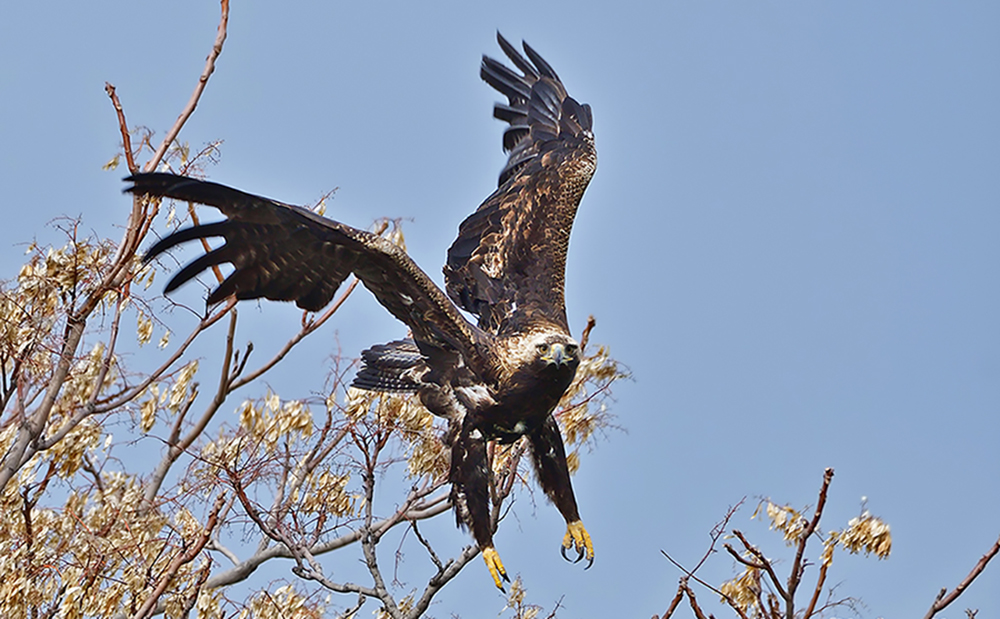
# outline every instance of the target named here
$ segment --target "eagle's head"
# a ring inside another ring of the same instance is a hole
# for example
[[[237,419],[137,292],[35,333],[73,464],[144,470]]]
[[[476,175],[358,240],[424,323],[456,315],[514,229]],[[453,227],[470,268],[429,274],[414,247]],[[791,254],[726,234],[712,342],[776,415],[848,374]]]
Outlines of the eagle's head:
[[[567,335],[559,333],[551,334],[538,335],[529,343],[534,347],[535,365],[541,369],[574,374],[580,361],[579,352],[579,344],[572,338]]]
[[[570,385],[575,375],[580,362],[581,355],[578,343],[564,331],[552,329],[540,329],[509,338],[505,342],[509,387],[515,391],[525,390],[533,392],[537,396],[544,392],[546,396],[541,398],[546,400],[552,397],[558,399]]]
[[[535,334],[525,342],[527,349],[525,355],[527,363],[521,366],[526,375],[533,377],[530,382],[542,382],[537,388],[543,389],[558,400],[573,381],[580,362],[579,344],[567,334],[558,332]]]

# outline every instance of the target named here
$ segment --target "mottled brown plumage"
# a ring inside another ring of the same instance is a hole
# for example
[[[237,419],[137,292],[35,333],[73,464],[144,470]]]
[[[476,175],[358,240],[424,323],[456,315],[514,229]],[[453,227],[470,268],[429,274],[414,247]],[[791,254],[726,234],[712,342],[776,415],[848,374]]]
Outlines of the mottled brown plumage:
[[[523,47],[535,65],[526,61],[503,37],[497,37],[503,49],[524,75],[518,75],[490,57],[484,57],[481,77],[508,97],[509,105],[496,104],[494,116],[511,124],[504,137],[504,147],[509,153],[508,163],[501,173],[498,189],[460,226],[459,235],[450,248],[445,269],[448,295],[461,307],[479,316],[480,326],[494,333],[523,331],[536,324],[552,324],[568,332],[564,301],[564,272],[570,233],[578,204],[596,168],[591,109],[568,96],[553,69],[527,45]]]
[[[147,253],[147,260],[180,243],[219,236],[226,242],[181,269],[165,287],[168,293],[213,265],[230,262],[236,269],[206,300],[212,305],[227,298],[293,301],[304,310],[317,311],[329,303],[341,283],[353,272],[391,313],[409,327],[412,338],[366,349],[354,386],[370,390],[414,392],[432,413],[448,419],[453,503],[460,523],[469,525],[498,587],[506,575],[492,542],[493,526],[489,513],[489,472],[485,444],[490,439],[508,443],[527,435],[539,482],[568,522],[563,545],[593,560],[593,546],[580,520],[567,469],[564,446],[552,413],[576,374],[580,352],[569,332],[564,303],[564,271],[570,232],[579,201],[596,168],[591,110],[569,97],[554,70],[525,43],[526,58],[498,34],[499,45],[520,73],[484,56],[481,77],[508,98],[508,104],[496,104],[493,115],[510,124],[502,142],[509,155],[496,191],[461,225],[444,269],[447,293],[441,290],[399,247],[374,234],[320,216],[308,210],[213,183],[164,173],[135,174],[127,191],[206,204],[218,208],[228,219],[179,231],[157,242]],[[477,325],[466,319],[460,308],[478,316]]]

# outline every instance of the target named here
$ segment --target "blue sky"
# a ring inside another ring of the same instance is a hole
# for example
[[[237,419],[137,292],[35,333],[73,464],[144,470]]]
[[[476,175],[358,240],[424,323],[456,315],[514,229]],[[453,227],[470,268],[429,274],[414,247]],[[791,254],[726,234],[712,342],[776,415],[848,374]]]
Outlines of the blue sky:
[[[556,547],[564,528],[554,507],[524,501],[496,538],[507,567],[523,576],[533,602],[549,605],[563,595],[564,616],[647,616],[664,611],[679,576],[659,550],[691,564],[702,555],[710,527],[741,497],[768,496],[800,506],[814,501],[824,466],[837,469],[824,529],[844,526],[862,500],[893,526],[894,552],[886,562],[841,557],[832,574],[843,594],[863,597],[870,617],[922,616],[941,587],[954,587],[1000,532],[1000,274],[1000,5],[984,2],[783,2],[543,3],[236,3],[232,7],[229,39],[206,94],[180,138],[194,145],[225,139],[212,179],[288,202],[308,203],[339,186],[326,215],[360,227],[383,215],[406,218],[409,252],[435,279],[458,224],[492,189],[503,160],[500,123],[490,118],[497,95],[477,78],[480,54],[499,55],[493,33],[528,41],[557,69],[571,94],[593,106],[600,167],[576,219],[567,272],[567,304],[576,334],[591,313],[599,320],[593,338],[631,368],[635,380],[618,387],[614,410],[622,427],[585,458],[574,481],[584,521],[595,540],[598,560],[589,572],[563,564]],[[0,172],[8,229],[0,245],[0,279],[15,276],[27,239],[60,240],[45,224],[61,214],[82,215],[86,229],[117,239],[130,201],[120,194],[122,171],[101,171],[119,146],[116,119],[103,89],[105,80],[116,85],[130,123],[165,131],[186,102],[214,36],[219,6],[214,2],[116,3],[6,3],[0,13]],[[357,297],[314,347],[287,361],[281,392],[317,389],[323,376],[305,360],[339,342],[347,355],[405,332],[372,299]],[[489,616],[504,606],[478,561],[441,595],[437,615]],[[1000,614],[1000,567],[994,564],[946,617],[977,606],[984,617]],[[757,540],[782,547],[747,510],[734,523]],[[261,307],[244,313],[263,326],[295,314]],[[731,563],[720,555],[704,574],[717,582],[731,575]]]

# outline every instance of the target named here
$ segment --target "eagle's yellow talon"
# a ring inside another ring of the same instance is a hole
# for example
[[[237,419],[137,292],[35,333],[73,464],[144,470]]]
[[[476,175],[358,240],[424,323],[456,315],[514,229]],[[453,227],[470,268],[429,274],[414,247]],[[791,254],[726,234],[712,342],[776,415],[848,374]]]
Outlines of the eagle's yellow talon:
[[[496,586],[502,591],[505,591],[501,581],[501,576],[505,581],[510,582],[509,578],[506,573],[505,569],[495,548],[491,546],[482,549],[482,555]]]
[[[573,562],[577,562],[586,557],[588,561],[587,569],[593,564],[594,558],[594,550],[591,538],[581,521],[578,520],[567,524],[567,530],[562,543],[562,552],[565,559],[570,560],[566,555],[565,550],[574,549],[578,552],[578,558]]]

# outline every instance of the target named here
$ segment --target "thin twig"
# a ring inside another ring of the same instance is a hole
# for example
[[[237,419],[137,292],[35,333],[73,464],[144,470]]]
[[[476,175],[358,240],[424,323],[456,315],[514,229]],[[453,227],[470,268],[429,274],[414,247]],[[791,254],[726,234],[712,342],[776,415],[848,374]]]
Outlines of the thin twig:
[[[729,507],[723,519],[716,523],[710,533],[710,544],[708,549],[696,565],[691,570],[692,574],[696,573],[710,556],[716,552],[714,548],[719,539],[724,535],[729,523],[738,511],[746,501],[746,495],[735,504]]]
[[[357,603],[351,608],[338,615],[338,619],[354,619],[368,598],[363,593],[359,593]]]
[[[945,588],[941,590],[924,618],[929,619],[955,601],[972,583],[983,571],[987,565],[1000,551],[1000,536],[997,540],[991,547],[979,560],[966,577],[949,594]]]
[[[158,149],[144,167],[145,172],[151,172],[155,170],[184,125],[195,109],[211,75],[214,71],[216,61],[221,53],[226,38],[229,12],[229,0],[221,0],[221,16],[217,32],[217,36],[211,51],[207,57],[205,67],[187,104],[174,124],[165,136]]]
[[[318,562],[305,546],[294,543],[281,534],[284,544],[291,550],[297,565],[292,568],[293,573],[302,578],[312,580],[333,591],[340,593],[357,593],[362,600],[367,597],[375,594],[373,589],[352,583],[338,583],[327,578]]]
[[[421,616],[428,608],[434,596],[439,591],[452,579],[474,558],[479,554],[480,550],[475,544],[466,547],[456,559],[451,560],[434,576],[428,582],[421,597],[407,616],[407,619],[415,619]]]
[[[766,572],[782,598],[788,600],[790,594],[782,587],[781,583],[770,562],[762,552],[757,548],[750,544],[742,532],[734,529],[733,533],[743,544],[747,551],[751,553],[757,560],[760,564],[754,566]],[[726,543],[727,550],[743,563],[743,559]]]
[[[289,340],[275,356],[256,370],[237,380],[233,381],[231,387],[233,391],[255,380],[272,368],[285,357],[292,348],[306,337],[321,327],[343,304],[357,286],[358,280],[354,278],[336,302],[332,305],[317,319],[304,325],[300,331]]]
[[[590,315],[582,333],[579,346],[581,351],[585,351],[592,330],[596,325],[596,320],[593,315]]]
[[[376,548],[379,538],[372,526],[375,482],[375,470],[380,448],[377,442],[372,454],[365,454],[368,461],[366,469],[363,474],[365,493],[365,505],[364,522],[362,530],[361,543],[366,565],[375,585],[374,590],[375,596],[382,602],[385,609],[393,619],[402,619],[403,615],[388,590],[378,564]]]
[[[828,489],[834,475],[834,469],[826,467],[821,488],[813,517],[801,534],[798,541],[794,560],[792,564],[787,586],[787,594],[783,596],[785,600],[785,619],[794,619],[795,615],[794,608],[794,597],[805,568],[803,558],[806,546],[811,536],[819,524],[826,503]]]
[[[226,315],[236,304],[236,299],[232,298],[214,313],[207,316],[198,323],[185,340],[161,365],[148,375],[136,386],[122,393],[115,399],[94,408],[95,413],[109,412],[118,408],[132,400],[144,392],[148,386],[160,378],[184,353],[187,349],[201,333],[213,325]]]
[[[150,615],[155,608],[157,601],[167,588],[181,566],[194,560],[208,542],[215,527],[218,522],[219,513],[225,503],[225,494],[220,494],[216,499],[205,525],[204,529],[195,542],[186,550],[176,555],[160,578],[154,589],[134,616],[135,619],[144,619]]]
[[[411,527],[417,539],[425,548],[428,552],[431,560],[438,569],[440,571],[444,569],[444,566],[430,544],[421,534],[418,528],[417,521],[411,521]]]
[[[742,619],[748,619],[745,613],[739,607],[732,598],[721,591],[712,585],[698,577],[692,572],[683,567],[680,563],[675,560],[665,551],[661,550],[661,552],[672,564],[683,572],[687,578],[693,579],[698,583],[720,596],[724,600],[739,614]]]
[[[725,533],[729,523],[739,509],[746,500],[745,496],[734,505],[730,506],[722,520],[715,524],[710,532],[710,546],[692,570],[688,570],[663,550],[660,551],[671,563],[685,574],[681,579],[678,591],[679,596],[687,586],[688,579],[692,579],[722,597],[743,619],[747,619],[743,612],[730,597],[705,581],[696,576],[696,573],[710,556],[715,553],[715,546]],[[666,619],[675,609],[680,600],[677,597],[662,619]]]
[[[654,615],[653,619],[669,619],[672,615],[683,598],[684,594],[684,589],[683,582],[685,581],[686,577],[682,577],[680,580],[682,584],[679,585],[675,595],[667,609],[662,616],[658,617]]]
[[[105,89],[111,100],[118,117],[120,132],[122,136],[124,152],[128,169],[131,174],[138,173],[138,168],[135,162],[132,150],[130,135],[122,106],[116,93],[115,87],[111,83],[105,82]]]
[[[241,562],[237,566],[210,578],[206,586],[211,589],[237,583],[245,580],[265,562],[278,558],[293,558],[293,554],[281,544],[260,550]],[[451,509],[448,500],[435,501],[436,507],[428,508],[422,503],[416,504],[400,516],[395,516],[373,523],[373,529],[383,535],[401,522],[408,520],[423,520],[432,518]],[[359,529],[313,546],[309,550],[314,555],[322,555],[361,541],[363,531]]]
[[[813,594],[803,616],[804,619],[810,619],[813,615],[824,585],[826,578],[829,565],[823,560],[820,565],[819,572]]]
[[[706,616],[698,604],[694,593],[690,588],[685,579],[682,579],[682,587],[689,600],[692,610],[697,618],[698,619],[706,619]]]

